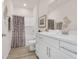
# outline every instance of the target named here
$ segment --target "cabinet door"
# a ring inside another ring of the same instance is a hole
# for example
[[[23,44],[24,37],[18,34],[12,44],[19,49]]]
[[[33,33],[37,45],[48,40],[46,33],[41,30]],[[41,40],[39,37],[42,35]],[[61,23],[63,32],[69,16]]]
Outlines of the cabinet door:
[[[42,42],[41,44],[40,42],[40,52],[43,59],[49,59],[48,55],[49,53],[48,49],[50,48],[46,45],[46,44]]]
[[[51,58],[52,59],[75,59],[65,54],[61,51],[60,50],[55,48],[51,48],[50,52]]]
[[[48,56],[48,47],[44,42],[39,39],[38,41],[37,39],[36,48],[36,53],[39,58],[40,59],[49,59]]]

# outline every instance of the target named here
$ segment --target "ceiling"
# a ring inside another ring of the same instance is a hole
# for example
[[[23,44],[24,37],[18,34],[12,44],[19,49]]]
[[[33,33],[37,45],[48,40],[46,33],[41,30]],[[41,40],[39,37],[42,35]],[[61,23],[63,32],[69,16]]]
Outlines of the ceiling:
[[[26,8],[32,9],[38,2],[39,0],[12,0],[13,4],[13,7],[16,8]],[[56,4],[58,6],[62,4],[62,3],[66,3],[66,1],[71,1],[69,0],[49,0],[49,5],[50,7],[52,3],[52,8],[55,7],[56,7]],[[25,7],[24,6],[24,4],[27,4],[27,6]],[[45,0],[40,0],[40,1],[44,1],[45,3]]]
[[[15,8],[27,8],[32,9],[35,5],[36,3],[37,5],[38,0],[12,0],[13,4],[14,9]],[[24,3],[28,5],[25,7],[24,7]]]
[[[50,3],[48,7],[48,10],[49,12],[56,9],[57,8],[73,0],[52,0],[55,2]]]

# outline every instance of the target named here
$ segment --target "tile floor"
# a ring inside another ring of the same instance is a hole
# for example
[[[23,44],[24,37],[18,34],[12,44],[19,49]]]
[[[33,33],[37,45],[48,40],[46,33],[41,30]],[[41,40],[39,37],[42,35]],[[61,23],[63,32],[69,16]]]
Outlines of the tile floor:
[[[34,52],[28,50],[30,49],[27,47],[28,48],[24,47],[19,47],[21,48],[15,48],[11,49],[11,50],[7,59],[37,59],[37,58]]]

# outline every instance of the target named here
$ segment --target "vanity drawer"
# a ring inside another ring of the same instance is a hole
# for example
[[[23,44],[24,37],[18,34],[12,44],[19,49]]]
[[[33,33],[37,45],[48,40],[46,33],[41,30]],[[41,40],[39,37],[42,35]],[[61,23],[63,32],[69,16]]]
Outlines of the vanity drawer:
[[[70,43],[65,42],[61,41],[60,42],[60,50],[61,50],[66,54],[71,56],[72,57],[76,58],[77,52],[77,46]]]
[[[42,43],[42,41],[47,44],[48,44],[52,47],[59,48],[59,40],[58,40],[55,38],[50,37],[41,35],[39,36]]]
[[[48,38],[48,41],[46,38],[47,41],[52,47],[59,48],[59,40],[58,40],[55,38]]]

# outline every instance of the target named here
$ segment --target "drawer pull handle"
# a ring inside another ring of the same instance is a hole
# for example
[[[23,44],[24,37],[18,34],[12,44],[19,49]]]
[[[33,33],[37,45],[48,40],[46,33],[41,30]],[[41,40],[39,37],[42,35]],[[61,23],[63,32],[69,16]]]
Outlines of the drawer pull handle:
[[[51,57],[50,51],[50,47],[49,50],[49,57]]]
[[[64,47],[60,47],[72,53],[77,54],[77,52],[73,51],[70,50]]]
[[[47,47],[47,53],[48,57],[51,57],[50,52],[50,48]]]
[[[48,54],[48,46],[47,48],[47,56]]]

